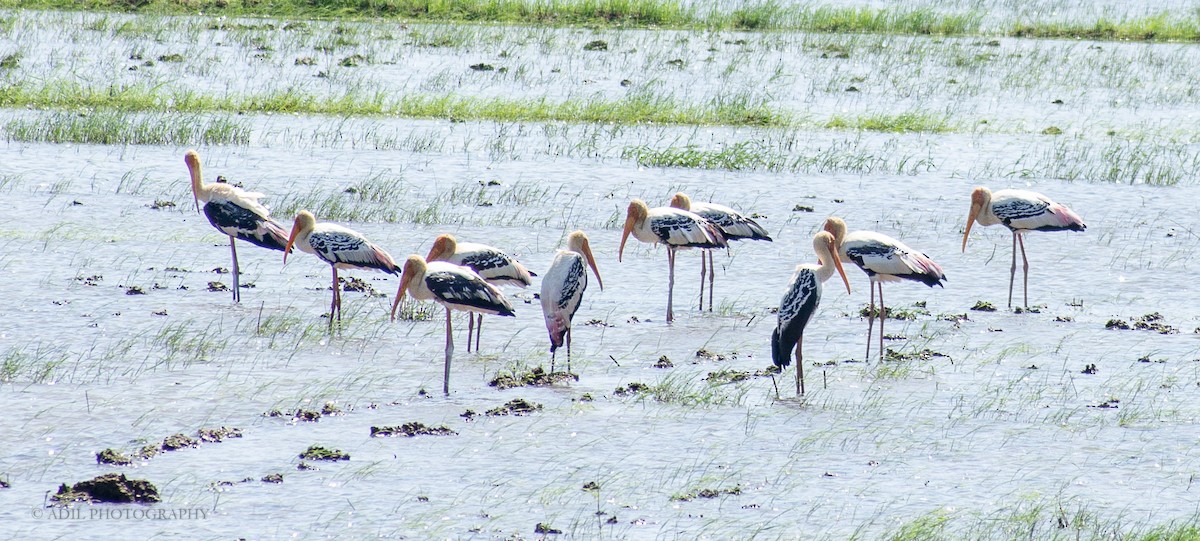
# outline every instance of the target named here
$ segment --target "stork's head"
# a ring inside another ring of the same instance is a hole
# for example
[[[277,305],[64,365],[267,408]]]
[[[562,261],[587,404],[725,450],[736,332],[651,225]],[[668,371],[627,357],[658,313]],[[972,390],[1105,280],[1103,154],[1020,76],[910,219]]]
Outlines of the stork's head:
[[[991,204],[991,193],[989,189],[985,187],[977,187],[972,191],[971,203],[962,243],[962,251],[965,252],[969,234],[973,225],[978,219],[981,212]]]
[[[437,261],[448,260],[457,250],[457,243],[455,237],[450,234],[442,234],[436,238],[429,252],[425,258],[426,261]]]
[[[639,199],[633,199],[630,203],[627,210],[627,216],[622,235],[619,251],[619,261],[621,261],[623,256],[623,249],[626,243],[628,237],[635,227],[645,222],[649,215],[649,208],[645,202]]]
[[[393,304],[391,312],[391,319],[394,321],[398,307],[413,282],[419,280],[423,280],[427,268],[426,261],[419,255],[414,254],[409,256],[405,262],[401,275],[401,280]]]
[[[202,172],[199,154],[194,150],[188,150],[185,154],[185,163],[189,170],[190,176],[190,180],[194,197],[195,207],[199,213],[199,204],[200,194],[203,190]]]
[[[304,238],[311,233],[316,224],[315,216],[310,212],[306,210],[300,210],[295,218],[293,227],[284,251],[284,263],[286,264],[288,254],[291,252],[293,245],[297,238]]]
[[[568,250],[578,253],[584,256],[593,273],[596,277],[600,287],[603,291],[603,283],[590,247],[589,239],[583,231],[578,230],[571,233],[568,238],[567,246]]]
[[[685,194],[681,192],[677,192],[672,198],[669,206],[678,209],[687,211],[691,211],[691,202],[689,197]]]

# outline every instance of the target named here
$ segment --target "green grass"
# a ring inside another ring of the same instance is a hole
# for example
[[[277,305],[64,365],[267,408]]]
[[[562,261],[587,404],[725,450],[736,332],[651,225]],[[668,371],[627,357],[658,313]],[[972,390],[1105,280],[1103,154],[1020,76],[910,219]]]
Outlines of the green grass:
[[[92,113],[58,112],[30,119],[18,118],[10,120],[2,126],[7,141],[101,144],[172,145],[205,145],[248,144],[250,131],[248,124],[231,118],[190,115],[186,116],[163,114],[137,114],[120,111],[102,111]]]
[[[1094,21],[1042,22],[1017,23],[1007,31],[1008,35],[1016,37],[1058,38],[1103,40],[1160,41],[1200,41],[1200,19],[1194,17],[1183,17],[1164,12],[1160,14],[1137,18],[1128,18],[1117,20],[1102,17]]]
[[[850,117],[835,115],[824,124],[825,129],[845,129],[895,133],[908,132],[946,133],[957,129],[945,117],[921,112],[907,112],[898,114],[872,114]]]
[[[743,98],[715,99],[704,105],[688,105],[672,98],[643,93],[634,93],[619,99],[587,98],[555,102],[544,99],[485,98],[454,95],[403,95],[394,97],[382,91],[366,96],[350,93],[335,97],[321,97],[291,89],[255,95],[209,96],[189,90],[163,90],[142,85],[99,87],[86,87],[70,81],[53,81],[36,85],[18,83],[0,87],[0,107],[64,109],[199,113],[285,113],[348,116],[392,116],[511,122],[558,121],[624,124],[782,126],[791,122],[787,116],[776,112],[767,104]],[[116,122],[112,116],[101,120],[84,120],[76,123]],[[164,125],[163,130],[170,132],[173,128]]]
[[[984,28],[981,10],[948,12],[925,8],[893,8],[820,6],[814,7],[789,5],[773,0],[750,1],[732,9],[707,8],[672,0],[275,0],[268,2],[245,0],[0,0],[1,9],[102,10],[162,15],[206,15],[226,17],[247,16],[362,19],[391,18],[416,21],[653,28],[671,28],[717,30],[777,30],[834,33],[863,33],[913,35],[1004,35],[1016,37],[1154,41],[1200,41],[1200,20],[1188,14],[1163,13],[1142,17],[1052,22],[1002,22],[998,28]]]

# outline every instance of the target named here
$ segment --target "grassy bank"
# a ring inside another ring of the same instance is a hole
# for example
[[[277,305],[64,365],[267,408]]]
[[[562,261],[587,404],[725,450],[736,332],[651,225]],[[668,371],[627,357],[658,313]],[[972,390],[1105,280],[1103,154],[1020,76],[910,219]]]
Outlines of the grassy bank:
[[[106,87],[86,87],[67,81],[55,81],[37,84],[14,84],[0,88],[0,107],[78,110],[106,110],[154,112],[213,113],[285,113],[345,116],[399,116],[415,118],[442,118],[467,121],[482,120],[511,122],[530,121],[556,121],[637,124],[763,126],[784,126],[791,122],[787,116],[774,111],[766,104],[737,99],[716,100],[700,105],[682,104],[671,98],[637,93],[618,99],[582,99],[553,102],[543,99],[484,98],[455,95],[408,95],[394,96],[381,92],[369,95],[348,94],[335,97],[324,97],[293,91],[283,91],[253,95],[211,96],[185,89],[163,91],[144,86]]]
[[[385,18],[410,21],[533,24],[559,26],[578,25],[644,28],[649,27],[743,31],[776,30],[834,33],[864,33],[918,35],[1001,35],[1013,37],[1156,41],[1200,41],[1200,19],[1191,14],[1164,13],[1140,17],[1069,21],[1016,21],[985,29],[982,12],[970,11],[953,13],[924,8],[890,8],[786,5],[768,0],[748,2],[733,10],[703,9],[672,0],[263,0],[0,0],[0,9],[102,10],[163,15],[203,14],[225,16],[374,19]]]

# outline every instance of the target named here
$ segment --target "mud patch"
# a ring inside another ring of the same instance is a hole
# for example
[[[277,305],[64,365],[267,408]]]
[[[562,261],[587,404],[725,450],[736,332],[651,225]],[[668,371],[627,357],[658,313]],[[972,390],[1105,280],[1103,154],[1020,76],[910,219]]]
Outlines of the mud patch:
[[[488,410],[485,415],[492,416],[506,416],[510,415],[517,416],[523,416],[528,415],[543,409],[543,405],[518,398],[510,401],[501,406]]]
[[[547,373],[542,367],[536,367],[526,373],[502,372],[489,382],[489,386],[502,390],[511,388],[527,386],[548,386],[565,381],[578,381],[578,375],[567,372],[561,372]]]
[[[243,437],[241,429],[235,428],[219,427],[221,428],[203,429],[197,430],[197,436],[200,442],[205,443],[218,443],[223,441],[228,438],[239,438]]]
[[[274,418],[288,418],[292,423],[301,422],[317,422],[324,416],[334,416],[343,415],[344,411],[335,402],[327,402],[320,411],[299,409],[289,412],[285,412],[278,409],[273,409],[264,413],[263,416]]]
[[[174,435],[166,437],[163,441],[161,448],[164,451],[173,451],[189,447],[196,447],[200,444],[198,441],[181,433],[179,433]]]
[[[397,436],[414,437],[419,435],[442,436],[447,436],[458,435],[457,432],[445,426],[435,427],[430,427],[419,422],[410,422],[397,426],[385,426],[379,427],[373,426],[369,429],[371,437],[393,437]]]
[[[652,390],[650,386],[639,382],[632,382],[624,386],[619,386],[614,390],[613,395],[620,397],[645,394],[650,392]]]
[[[52,505],[67,506],[73,502],[134,503],[153,503],[161,501],[157,488],[147,480],[130,480],[124,474],[110,473],[95,478],[88,481],[79,482],[70,487],[66,484],[61,484],[56,494],[51,497]]]
[[[350,455],[339,450],[332,450],[316,445],[312,445],[298,456],[302,459],[309,460],[342,461],[350,459]]]
[[[742,488],[738,485],[733,487],[724,489],[704,488],[697,491],[680,494],[675,494],[670,497],[670,501],[691,501],[697,499],[711,499],[716,498],[722,495],[742,495]]]
[[[97,464],[106,464],[124,466],[132,464],[133,460],[125,454],[111,448],[109,448],[95,454]]]
[[[918,302],[912,307],[888,307],[885,311],[886,317],[890,319],[911,321],[916,319],[920,316],[928,316],[932,313],[924,307],[924,302]],[[873,309],[870,305],[864,305],[858,312],[858,317],[877,317],[879,313],[878,307]]]
[[[926,348],[915,352],[904,352],[888,349],[885,355],[885,361],[901,361],[924,360],[928,360],[939,357],[949,359],[953,364],[953,359],[949,356],[945,354],[931,350]]]
[[[351,277],[338,277],[343,291],[360,292],[372,297],[384,297],[385,295],[376,291],[368,282],[362,279]]]
[[[994,312],[998,309],[990,302],[979,300],[969,309],[973,311]]]
[[[715,372],[709,372],[703,379],[713,385],[723,385],[747,380],[753,375],[747,371],[723,369]]]

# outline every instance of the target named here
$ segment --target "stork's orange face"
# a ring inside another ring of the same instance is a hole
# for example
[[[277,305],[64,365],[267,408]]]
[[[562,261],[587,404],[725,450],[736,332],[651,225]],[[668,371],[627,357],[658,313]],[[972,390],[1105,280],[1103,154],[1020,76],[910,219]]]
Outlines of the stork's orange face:
[[[976,187],[972,193],[972,201],[969,212],[962,243],[962,250],[964,253],[966,247],[969,235],[973,225],[977,220],[984,207],[990,204],[990,193],[988,189],[984,187]]]
[[[285,247],[283,260],[286,265],[288,253],[291,253],[293,245],[298,236],[304,233],[309,232],[315,227],[315,216],[306,210],[301,210],[297,215],[287,243]]]
[[[619,251],[619,256],[618,260],[621,261],[623,256],[623,251],[628,237],[636,226],[642,223],[647,219],[649,212],[648,206],[641,199],[635,199],[631,201],[627,210],[627,217],[624,226]]]
[[[185,154],[185,163],[189,170],[193,193],[195,206],[198,213],[199,211],[199,206],[198,202],[199,196],[198,192],[199,188],[202,184],[201,167],[199,154],[194,150],[188,150]]]
[[[393,304],[391,312],[391,319],[394,321],[399,306],[414,279],[419,275],[423,277],[426,265],[424,260],[418,255],[409,255],[401,272],[401,280]]]
[[[691,210],[690,198],[685,194],[681,192],[677,192],[672,198],[669,205],[674,208],[687,211]]]
[[[449,234],[445,234],[437,236],[429,252],[425,258],[426,261],[439,261],[447,259],[456,252],[456,238]]]
[[[847,225],[841,218],[835,217],[828,217],[824,224],[823,230],[831,234],[835,241],[835,245],[840,242],[846,236]]]

